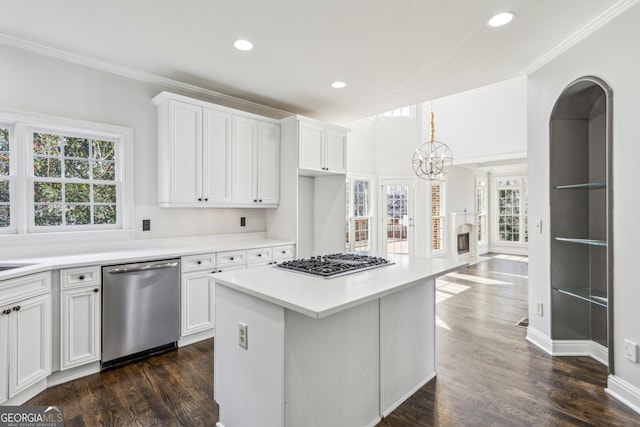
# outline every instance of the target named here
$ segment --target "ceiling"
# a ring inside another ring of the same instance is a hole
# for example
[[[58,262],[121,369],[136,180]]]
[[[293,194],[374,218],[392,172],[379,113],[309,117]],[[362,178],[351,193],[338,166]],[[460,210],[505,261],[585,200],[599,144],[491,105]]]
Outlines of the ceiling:
[[[595,22],[620,5],[634,2],[629,0],[249,0],[118,0],[98,1],[76,0],[0,0],[0,43],[19,40],[130,69],[147,73],[287,111],[338,123],[366,117],[398,107],[426,101],[521,75],[523,70],[587,24]],[[489,28],[486,22],[494,13],[513,10],[517,17],[505,27]],[[237,51],[232,44],[238,37],[253,41],[254,49],[248,52]],[[337,79],[347,82],[347,88],[333,90],[329,85]]]

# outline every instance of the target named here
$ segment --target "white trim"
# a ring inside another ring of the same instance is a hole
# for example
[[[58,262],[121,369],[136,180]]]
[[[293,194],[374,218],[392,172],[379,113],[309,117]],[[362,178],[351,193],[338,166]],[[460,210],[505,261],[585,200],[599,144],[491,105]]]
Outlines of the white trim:
[[[215,329],[211,328],[200,332],[180,337],[178,341],[178,347],[183,347],[205,340],[215,337]]]
[[[203,95],[214,97],[218,100],[225,101],[241,107],[253,112],[279,119],[292,115],[290,112],[259,104],[193,85],[114,63],[65,51],[38,43],[21,39],[0,33],[0,44],[22,49],[30,52],[77,64],[113,74],[147,83]]]
[[[531,326],[527,326],[527,331],[526,340],[538,347],[549,355],[553,355],[553,343],[551,339],[547,335],[536,329]]]
[[[535,345],[547,353],[552,356],[589,356],[608,367],[608,349],[605,347],[591,340],[552,340],[549,336],[530,326],[527,329],[526,340]]]
[[[636,4],[638,0],[620,0],[585,24],[564,40],[556,45],[544,54],[522,69],[521,73],[528,76],[587,37],[605,25],[631,7]]]
[[[57,371],[52,373],[47,379],[47,388],[55,386],[61,384],[90,375],[96,373],[100,372],[100,362],[96,362],[84,365],[83,365],[70,369],[62,371]]]
[[[105,232],[118,235],[121,239],[132,227],[134,178],[133,169],[134,162],[133,155],[133,129],[128,127],[27,112],[0,110],[0,122],[13,124],[13,139],[14,145],[10,147],[15,153],[11,174],[14,180],[14,192],[12,196],[12,211],[13,221],[11,233],[1,233],[0,238],[4,242],[19,243],[28,242],[34,237],[26,237],[32,235],[40,235],[50,232],[58,239],[63,234],[72,234],[82,238],[88,233],[95,239],[95,232]],[[29,133],[34,131],[41,131],[72,134],[105,139],[116,142],[118,151],[116,158],[118,175],[116,182],[118,189],[118,213],[117,224],[113,226],[52,227],[47,229],[34,226],[32,203],[33,185],[34,180],[32,168],[33,160],[32,144]]]
[[[390,414],[396,409],[406,400],[419,390],[421,388],[427,384],[433,379],[436,378],[436,374],[437,373],[433,372],[423,380],[419,382],[416,386],[412,388],[400,398],[381,413],[383,418]]]
[[[640,415],[640,389],[619,377],[614,375],[609,375],[608,377],[607,388],[605,388],[605,392],[621,402]]]

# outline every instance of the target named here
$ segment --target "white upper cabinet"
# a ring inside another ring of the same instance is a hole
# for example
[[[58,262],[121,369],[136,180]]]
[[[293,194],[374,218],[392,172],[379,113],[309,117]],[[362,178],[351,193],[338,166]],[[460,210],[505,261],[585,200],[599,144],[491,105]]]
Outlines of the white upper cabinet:
[[[274,120],[163,91],[153,99],[158,108],[158,204],[163,207],[273,207],[278,204],[279,180],[279,126]]]
[[[232,202],[236,205],[246,205],[250,207],[275,207],[279,202],[279,176],[280,130],[279,125],[234,115],[232,121],[233,190]]]
[[[299,166],[302,175],[306,172],[312,175],[333,174],[346,174],[346,147],[347,135],[346,130],[317,122],[299,119]]]

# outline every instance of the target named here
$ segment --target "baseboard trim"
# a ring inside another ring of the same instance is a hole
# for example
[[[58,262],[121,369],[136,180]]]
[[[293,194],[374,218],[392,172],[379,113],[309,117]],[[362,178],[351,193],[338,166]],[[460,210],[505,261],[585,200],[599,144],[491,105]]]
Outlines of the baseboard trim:
[[[0,406],[19,406],[36,396],[43,391],[47,389],[47,379],[45,378],[31,386],[22,391],[13,397],[3,402]]]
[[[215,334],[215,329],[207,329],[209,330],[202,331],[191,335],[183,336],[179,339],[178,343],[178,347],[183,347],[189,345],[208,339],[213,338]]]
[[[538,347],[549,355],[553,355],[553,343],[551,339],[547,335],[536,329],[528,325],[527,330],[526,340]]]
[[[90,364],[80,366],[62,371],[57,371],[51,374],[47,379],[47,386],[52,387],[61,384],[87,376],[96,373],[100,372],[100,362],[98,361]]]
[[[605,347],[591,340],[551,340],[547,335],[532,327],[528,327],[526,339],[533,344],[540,348],[547,353],[553,356],[589,356],[608,367],[608,349]]]
[[[621,378],[614,375],[608,375],[607,388],[605,388],[605,392],[627,406],[631,409],[640,414],[640,388],[634,386]]]

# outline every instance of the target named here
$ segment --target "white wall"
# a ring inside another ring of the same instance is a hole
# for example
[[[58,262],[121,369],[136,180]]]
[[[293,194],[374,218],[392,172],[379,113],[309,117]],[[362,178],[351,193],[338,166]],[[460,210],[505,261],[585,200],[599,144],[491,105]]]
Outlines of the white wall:
[[[640,311],[638,307],[640,292],[636,262],[637,242],[640,238],[640,229],[637,225],[637,214],[640,208],[637,183],[640,179],[640,170],[637,165],[640,154],[640,134],[638,130],[638,101],[640,94],[640,58],[636,41],[640,39],[640,5],[636,4],[602,28],[530,75],[528,79],[528,139],[530,224],[539,219],[543,221],[543,234],[531,234],[529,245],[529,300],[530,326],[548,337],[551,333],[549,316],[535,317],[535,301],[541,301],[550,308],[550,262],[549,208],[548,121],[555,101],[565,87],[575,79],[585,75],[599,76],[613,88],[613,210],[614,256],[613,271],[615,292],[613,297],[615,373],[614,384],[620,379],[627,387],[627,394],[623,397],[640,409],[640,365],[626,360],[623,348],[625,338],[640,343]]]
[[[156,206],[156,108],[151,99],[165,88],[21,50],[0,45],[0,55],[3,59],[0,69],[0,109],[4,110],[43,114],[131,127],[134,131],[134,141],[135,179],[133,224],[138,238],[198,235],[265,231],[265,209],[188,209],[160,208]],[[142,233],[141,228],[142,218],[151,219],[151,231]],[[240,227],[240,216],[246,216],[246,227]],[[215,99],[190,95],[213,102],[224,103]]]
[[[453,152],[454,164],[478,163],[483,161],[524,157],[527,148],[526,141],[526,104],[527,82],[526,77],[522,76],[432,101],[432,106],[435,117],[435,140],[444,142],[450,146]],[[423,107],[424,121],[428,133],[430,103],[424,103]]]
[[[446,212],[465,212],[475,212],[475,178],[477,174],[475,170],[470,168],[453,166],[446,178]]]
[[[367,118],[345,124],[344,126],[352,131],[348,134],[347,153],[347,167],[349,175],[376,175],[376,141],[377,137],[376,132],[376,120],[372,118]]]

